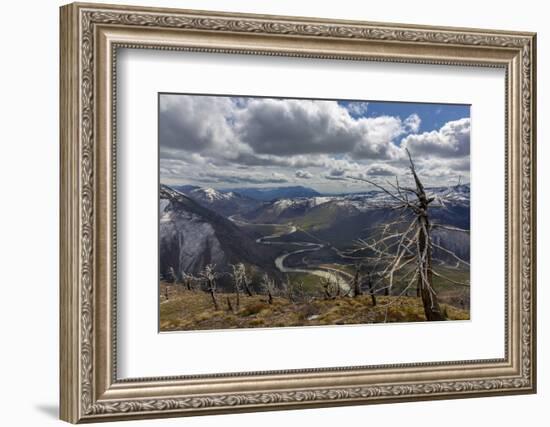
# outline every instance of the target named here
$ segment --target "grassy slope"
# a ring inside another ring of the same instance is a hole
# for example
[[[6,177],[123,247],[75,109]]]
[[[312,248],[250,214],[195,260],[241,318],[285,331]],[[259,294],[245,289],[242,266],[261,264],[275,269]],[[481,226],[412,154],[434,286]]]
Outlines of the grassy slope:
[[[357,298],[344,297],[332,300],[316,299],[311,302],[291,302],[286,298],[275,297],[273,305],[268,304],[264,295],[249,297],[242,295],[240,309],[236,311],[235,294],[217,294],[220,310],[214,310],[210,295],[201,291],[188,291],[179,286],[168,286],[169,299],[165,299],[165,284],[161,288],[160,325],[161,331],[246,328],[323,325],[379,323],[384,322],[408,322],[425,321],[421,300],[415,297],[377,297],[377,305],[373,306],[370,296],[364,295]],[[449,320],[469,320],[469,312],[443,303],[443,308],[447,313]],[[230,298],[234,312],[228,310],[227,298]]]

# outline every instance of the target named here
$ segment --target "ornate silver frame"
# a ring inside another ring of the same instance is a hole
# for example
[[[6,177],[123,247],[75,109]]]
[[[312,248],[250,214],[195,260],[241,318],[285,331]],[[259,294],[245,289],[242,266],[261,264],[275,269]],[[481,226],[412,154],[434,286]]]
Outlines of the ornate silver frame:
[[[535,149],[535,33],[525,33],[346,21],[88,4],[73,4],[61,7],[61,79],[60,90],[61,180],[60,380],[61,386],[61,418],[72,423],[135,418],[145,418],[436,399],[536,392],[535,280],[536,216]],[[506,326],[505,358],[454,362],[244,373],[186,377],[118,380],[116,373],[116,307],[115,156],[116,51],[118,47],[182,50],[341,59],[501,67],[506,70],[506,177]]]

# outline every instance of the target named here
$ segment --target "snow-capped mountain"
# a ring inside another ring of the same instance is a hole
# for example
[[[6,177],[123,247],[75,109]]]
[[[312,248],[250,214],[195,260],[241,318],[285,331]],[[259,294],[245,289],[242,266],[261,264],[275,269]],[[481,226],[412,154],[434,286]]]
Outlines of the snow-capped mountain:
[[[462,184],[460,185],[453,186],[447,187],[440,187],[428,189],[428,195],[432,195],[436,197],[436,202],[438,202],[438,199],[443,200],[443,203],[449,203],[457,205],[470,205],[470,184]]]
[[[320,196],[321,194],[310,188],[302,186],[287,186],[283,187],[266,187],[256,188],[258,187],[250,188],[245,187],[243,188],[237,188],[227,191],[233,191],[241,195],[263,202],[269,202],[281,199],[287,199],[306,198]]]
[[[314,211],[328,210],[337,211],[342,215],[347,216],[382,208],[395,203],[394,198],[382,191],[368,191],[370,192],[327,196],[319,196],[303,198],[285,198],[266,203],[256,209],[243,216],[258,223],[262,222],[267,223],[285,222],[294,218],[302,217]],[[469,207],[470,186],[466,184],[452,187],[440,187],[427,189],[428,197],[434,197],[433,206]]]
[[[289,210],[297,211],[300,210],[307,210],[323,204],[328,203],[334,200],[334,197],[312,197],[310,198],[282,199],[275,201],[270,204],[271,210],[276,214],[281,214]]]
[[[260,224],[289,223],[289,222],[314,234],[323,241],[328,241],[344,246],[360,238],[369,239],[376,226],[393,221],[399,213],[390,207],[397,202],[390,195],[382,191],[370,191],[361,193],[290,199],[282,199],[267,203],[243,216],[248,221]],[[469,184],[451,187],[426,188],[427,195],[434,198],[430,215],[433,222],[466,229],[470,229],[470,189]],[[469,234],[460,233],[438,229],[433,236],[440,244],[450,248],[465,259],[469,259]],[[444,254],[437,254],[440,259],[445,259]]]
[[[428,198],[435,198],[430,206],[437,206],[439,207],[448,205],[469,207],[470,199],[470,187],[468,183],[463,185],[448,187],[441,187],[427,188],[426,191]],[[336,202],[343,205],[350,204],[360,211],[366,211],[370,209],[375,209],[397,203],[395,199],[388,194],[382,191],[372,191],[364,193],[345,195],[336,200]],[[407,193],[410,199],[414,200],[414,194]]]
[[[260,205],[260,202],[232,191],[228,192],[219,191],[213,188],[207,188],[192,186],[181,186],[174,189],[180,191],[204,207],[211,209],[224,216],[229,216],[234,214],[247,212],[256,208]]]
[[[159,236],[160,244],[160,273],[167,278],[171,267],[179,277],[182,272],[197,274],[208,264],[216,264],[218,271],[225,271],[229,269],[229,264],[241,262],[251,265],[259,266],[262,270],[272,270],[272,257],[267,247],[259,244],[244,233],[232,222],[217,213],[202,206],[187,196],[165,185],[161,185],[159,206],[160,222]]]
[[[222,193],[212,188],[199,188],[192,190],[188,195],[196,199],[201,199],[212,203],[219,200],[230,200],[235,197],[235,193],[231,192],[227,193]]]

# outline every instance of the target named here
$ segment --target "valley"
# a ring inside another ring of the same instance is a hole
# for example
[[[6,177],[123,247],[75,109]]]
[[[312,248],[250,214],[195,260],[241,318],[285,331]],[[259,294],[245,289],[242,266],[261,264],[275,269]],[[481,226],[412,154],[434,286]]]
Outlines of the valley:
[[[380,229],[397,218],[396,211],[383,207],[389,196],[382,191],[334,195],[323,195],[304,187],[259,190],[243,189],[218,190],[193,186],[162,186],[160,194],[160,280],[177,295],[183,290],[209,295],[205,268],[213,267],[216,286],[212,299],[219,298],[221,302],[212,310],[217,311],[225,300],[236,300],[235,266],[242,264],[249,291],[248,298],[256,298],[289,302],[299,297],[308,302],[358,299],[373,302],[378,298],[378,310],[382,300],[402,299],[398,304],[419,304],[414,277],[406,270],[395,272],[389,285],[381,279],[385,267],[373,262],[373,252],[360,244],[380,237]],[[469,279],[470,235],[458,230],[469,230],[469,185],[428,189],[434,200],[442,200],[431,209],[434,271],[434,287],[439,299],[448,309],[461,310],[460,318],[465,318],[470,306]],[[234,301],[225,309],[236,314]]]

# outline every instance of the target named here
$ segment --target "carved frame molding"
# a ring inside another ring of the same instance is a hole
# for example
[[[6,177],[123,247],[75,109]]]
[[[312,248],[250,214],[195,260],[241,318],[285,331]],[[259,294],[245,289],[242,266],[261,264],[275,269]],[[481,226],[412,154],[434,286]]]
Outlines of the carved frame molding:
[[[305,407],[474,396],[504,393],[533,393],[536,387],[535,292],[535,34],[314,19],[83,4],[72,4],[61,8],[61,340],[61,419],[74,422]],[[116,380],[116,288],[108,277],[116,279],[116,234],[114,225],[116,221],[114,173],[117,157],[113,149],[116,126],[116,49],[121,47],[181,50],[401,62],[504,67],[507,73],[507,229],[507,303],[506,358],[500,360],[418,364],[375,367],[361,367],[172,378]],[[298,386],[284,386],[289,379]]]

